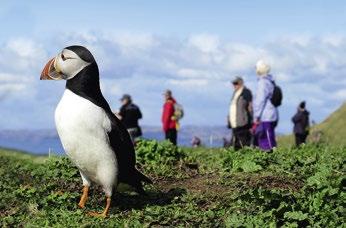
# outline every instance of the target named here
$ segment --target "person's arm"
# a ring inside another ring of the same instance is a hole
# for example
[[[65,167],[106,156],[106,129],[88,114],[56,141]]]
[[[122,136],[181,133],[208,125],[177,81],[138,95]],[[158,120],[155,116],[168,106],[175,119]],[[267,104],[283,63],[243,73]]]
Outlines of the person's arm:
[[[297,123],[301,121],[302,119],[302,114],[299,112],[297,112],[292,118],[292,122],[295,123]]]
[[[226,119],[227,123],[227,128],[231,129],[232,128],[231,125],[230,121],[230,117],[231,116],[227,115],[227,121]]]
[[[259,122],[262,115],[268,98],[267,99],[268,94],[265,80],[259,80],[259,81],[256,94],[256,98],[254,104],[254,118],[255,122]]]
[[[253,102],[252,101],[248,103],[248,108],[247,106],[248,110],[248,111],[251,115],[252,117],[253,115]]]
[[[120,121],[122,118],[119,114],[119,112],[114,112],[114,114]]]
[[[143,116],[139,108],[138,112],[139,110],[139,117],[137,118],[142,119],[143,117]]]
[[[125,108],[123,105],[120,109],[119,113],[117,113],[117,116],[120,120],[124,118],[125,114]]]
[[[137,118],[140,119],[143,117],[141,112],[138,106],[137,109]]]
[[[247,89],[247,91],[245,95],[244,93],[244,98],[247,103],[247,107],[246,107],[248,112],[252,115],[253,113],[253,97],[251,91]]]

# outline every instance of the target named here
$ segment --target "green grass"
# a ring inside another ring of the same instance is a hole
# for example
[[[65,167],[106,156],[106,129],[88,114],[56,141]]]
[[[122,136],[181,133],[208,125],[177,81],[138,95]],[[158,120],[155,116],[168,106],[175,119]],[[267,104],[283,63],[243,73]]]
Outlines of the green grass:
[[[346,145],[346,103],[344,103],[340,108],[333,113],[324,121],[320,124],[315,126],[312,130],[315,131],[321,131],[323,134],[324,140],[330,143],[330,144],[341,145]]]
[[[272,227],[280,226],[291,227],[315,226],[320,227],[342,227],[345,222],[345,158],[346,148],[320,145],[308,145],[299,149],[279,149],[270,155],[250,148],[239,152],[230,149],[186,148],[176,148],[166,142],[142,141],[137,148],[138,167],[155,181],[153,186],[146,186],[147,196],[141,196],[131,193],[117,193],[112,200],[112,207],[108,218],[104,219],[94,218],[87,215],[87,211],[102,211],[104,204],[104,196],[100,188],[96,186],[92,187],[85,210],[77,207],[82,186],[78,171],[66,157],[40,157],[7,150],[0,150],[0,172],[1,176],[0,187],[0,226],[5,227],[139,227],[160,226],[183,227]]]

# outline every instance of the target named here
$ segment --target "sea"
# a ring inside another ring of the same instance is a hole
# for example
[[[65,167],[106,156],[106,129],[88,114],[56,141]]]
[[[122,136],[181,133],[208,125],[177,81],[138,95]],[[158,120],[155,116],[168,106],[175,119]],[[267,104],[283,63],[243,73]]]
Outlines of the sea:
[[[0,130],[0,147],[5,148],[13,149],[39,155],[52,154],[63,155],[64,151],[57,133],[55,129],[32,129],[10,130],[6,129],[4,130]],[[190,147],[192,139],[195,136],[200,138],[203,146],[208,147],[222,147],[225,139],[230,141],[231,135],[231,131],[223,126],[184,126],[178,133],[178,142],[179,146]],[[154,126],[142,126],[143,134],[143,138],[161,141],[164,140],[164,135],[160,127]]]

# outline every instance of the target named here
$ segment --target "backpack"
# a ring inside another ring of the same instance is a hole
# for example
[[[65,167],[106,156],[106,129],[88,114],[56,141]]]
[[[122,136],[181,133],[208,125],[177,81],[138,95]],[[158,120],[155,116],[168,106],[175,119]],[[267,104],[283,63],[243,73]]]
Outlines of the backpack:
[[[183,118],[184,117],[184,113],[183,106],[177,103],[175,103],[174,106],[174,116],[176,120],[179,120]]]
[[[273,80],[272,82],[274,86],[274,88],[272,96],[270,100],[274,107],[278,107],[282,104],[283,94],[281,88],[278,86],[276,84]]]

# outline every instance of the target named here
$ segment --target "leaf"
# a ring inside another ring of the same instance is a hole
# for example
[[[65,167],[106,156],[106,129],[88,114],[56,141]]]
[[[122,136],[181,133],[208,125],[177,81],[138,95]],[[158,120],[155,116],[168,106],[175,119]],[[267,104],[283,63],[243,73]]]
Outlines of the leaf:
[[[294,211],[292,212],[287,212],[284,214],[284,218],[286,218],[298,221],[302,221],[307,219],[308,218],[308,214],[306,213],[301,212],[303,211]]]

